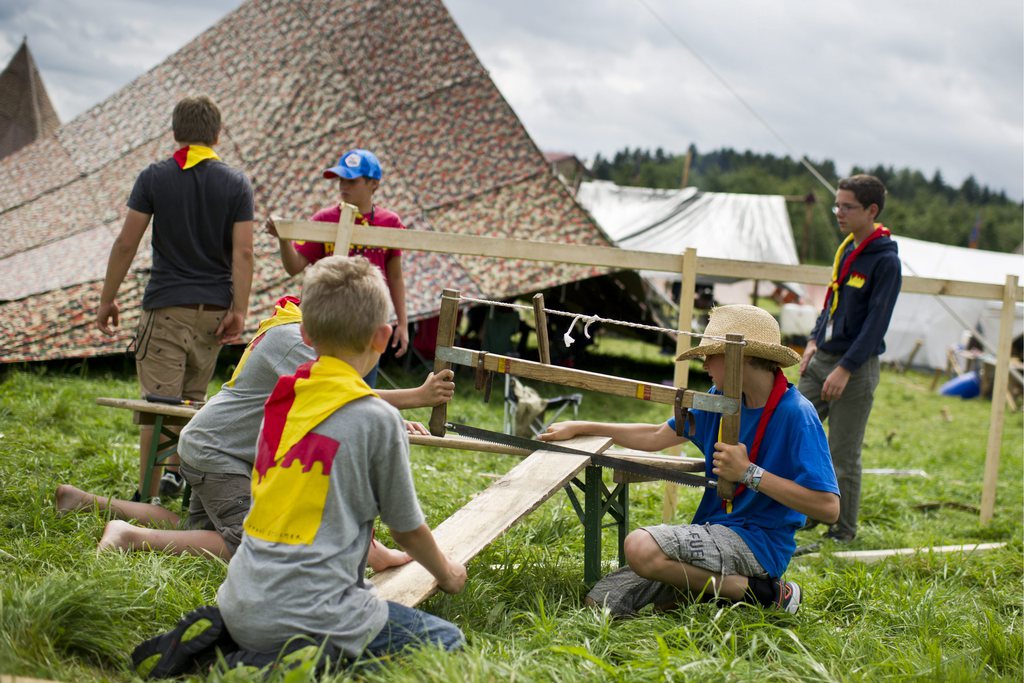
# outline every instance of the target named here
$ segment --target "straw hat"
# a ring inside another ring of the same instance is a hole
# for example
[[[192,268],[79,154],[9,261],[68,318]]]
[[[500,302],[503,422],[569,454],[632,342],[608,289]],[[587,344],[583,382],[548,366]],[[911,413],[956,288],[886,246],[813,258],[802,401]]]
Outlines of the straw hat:
[[[692,358],[725,353],[726,342],[710,338],[715,337],[723,338],[728,334],[742,334],[746,343],[743,349],[743,355],[757,357],[778,363],[781,367],[787,367],[800,362],[801,358],[795,351],[781,344],[781,335],[778,322],[772,315],[760,308],[750,305],[728,305],[715,308],[711,311],[709,323],[699,345],[684,352],[678,356],[677,360],[687,360]]]

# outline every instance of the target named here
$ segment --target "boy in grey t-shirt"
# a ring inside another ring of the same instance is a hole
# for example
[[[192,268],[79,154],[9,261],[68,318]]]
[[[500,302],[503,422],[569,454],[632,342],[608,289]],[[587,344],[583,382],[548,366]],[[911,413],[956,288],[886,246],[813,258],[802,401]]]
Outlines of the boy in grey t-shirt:
[[[242,650],[263,655],[276,653],[296,636],[311,636],[348,658],[396,653],[411,643],[429,642],[451,650],[463,644],[462,632],[450,623],[396,603],[382,601],[363,575],[374,522],[378,514],[391,531],[392,537],[433,575],[444,592],[461,592],[466,579],[465,567],[441,553],[418,505],[409,463],[408,442],[398,411],[380,399],[361,378],[375,365],[390,338],[388,290],[379,271],[364,259],[332,256],[311,265],[305,275],[302,331],[320,355],[317,361],[302,365],[294,375],[281,378],[267,402],[253,472],[253,499],[242,542],[228,567],[227,577],[217,593],[225,628]]]
[[[180,469],[193,489],[186,530],[137,526],[121,520],[133,520],[142,525],[166,526],[179,524],[179,515],[161,506],[98,496],[65,484],[58,487],[56,497],[58,510],[108,508],[119,518],[107,523],[98,549],[139,550],[160,550],[176,553],[212,554],[228,560],[241,542],[243,520],[249,509],[252,466],[264,405],[279,377],[295,373],[299,366],[316,358],[314,349],[302,341],[300,330],[301,313],[294,296],[279,300],[274,315],[263,322],[233,376],[182,430],[178,446],[183,465]],[[399,409],[437,405],[451,399],[455,388],[450,369],[436,375],[431,374],[419,388],[378,391],[381,398]],[[368,565],[376,571],[409,561],[407,554],[372,543]],[[414,433],[426,433],[421,424],[406,422],[407,429]]]

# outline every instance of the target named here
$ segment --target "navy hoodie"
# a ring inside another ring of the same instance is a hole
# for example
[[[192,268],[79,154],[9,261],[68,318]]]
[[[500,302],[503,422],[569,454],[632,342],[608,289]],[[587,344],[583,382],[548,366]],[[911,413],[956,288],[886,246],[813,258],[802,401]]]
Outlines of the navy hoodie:
[[[839,365],[854,373],[869,357],[879,355],[885,351],[884,339],[902,282],[900,262],[896,243],[887,235],[871,241],[857,257],[844,281],[840,283],[838,305],[833,316],[831,339],[826,340],[828,325],[828,306],[819,316],[809,338],[816,340],[818,350],[842,356]],[[855,248],[852,240],[842,256],[839,272]]]

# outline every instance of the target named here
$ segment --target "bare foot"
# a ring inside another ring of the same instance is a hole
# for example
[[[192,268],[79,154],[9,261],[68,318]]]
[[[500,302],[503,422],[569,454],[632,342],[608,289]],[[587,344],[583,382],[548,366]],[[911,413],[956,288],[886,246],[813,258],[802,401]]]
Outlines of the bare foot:
[[[62,484],[57,487],[55,495],[57,513],[62,514],[72,511],[93,508],[99,502],[96,496],[70,485]]]
[[[134,530],[133,526],[127,522],[120,520],[112,520],[105,526],[104,531],[97,547],[97,553],[109,550],[132,550],[132,544],[129,538],[129,534]]]
[[[391,567],[403,565],[411,562],[412,558],[405,552],[385,547],[374,539],[372,540],[368,556],[368,564],[374,572],[379,572]]]

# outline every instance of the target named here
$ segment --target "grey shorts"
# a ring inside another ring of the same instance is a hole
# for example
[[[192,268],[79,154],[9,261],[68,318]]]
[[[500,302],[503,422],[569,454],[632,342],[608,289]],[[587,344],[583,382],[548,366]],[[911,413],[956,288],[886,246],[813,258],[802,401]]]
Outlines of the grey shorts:
[[[220,533],[233,555],[241,541],[244,519],[249,510],[251,499],[251,480],[249,476],[233,474],[207,473],[197,471],[182,463],[180,467],[180,472],[192,490],[186,527],[190,529],[212,530]]]
[[[661,525],[642,528],[650,534],[661,549],[669,558],[701,568],[721,576],[730,575],[739,575],[764,578],[768,575],[747,545],[738,534],[728,527],[720,525]]]
[[[642,528],[651,535],[664,553],[672,559],[701,568],[719,575],[741,575],[753,577],[767,577],[767,573],[741,538],[729,528],[719,525],[658,525]],[[682,594],[673,586],[639,576],[627,565],[609,574],[596,583],[586,597],[607,609],[615,616],[631,616],[647,605],[669,607],[677,603]]]

